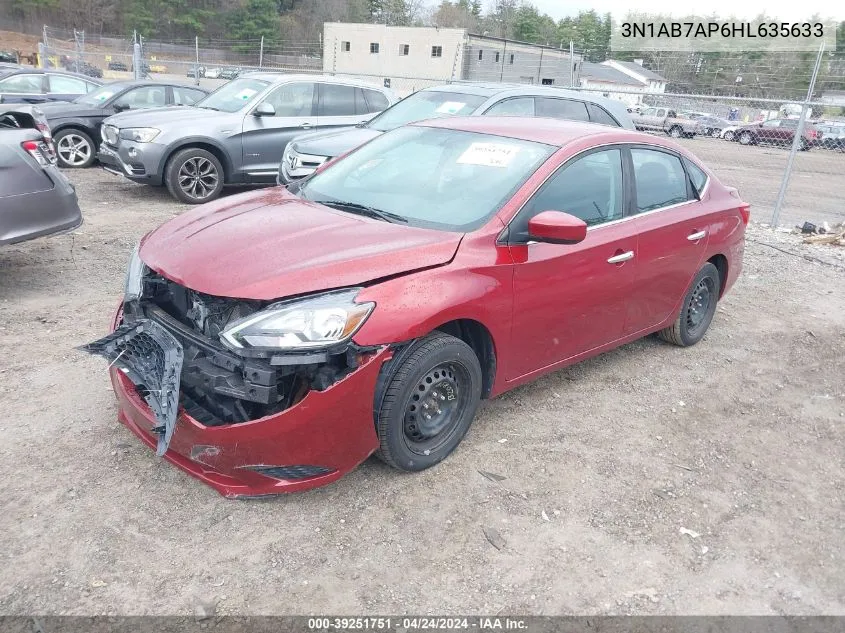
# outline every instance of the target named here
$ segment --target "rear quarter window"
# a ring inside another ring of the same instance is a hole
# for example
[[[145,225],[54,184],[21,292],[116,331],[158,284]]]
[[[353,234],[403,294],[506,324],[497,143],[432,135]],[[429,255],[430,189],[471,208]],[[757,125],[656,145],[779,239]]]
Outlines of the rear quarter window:
[[[590,121],[596,123],[618,127],[620,127],[619,122],[608,113],[605,109],[598,105],[590,103],[588,103],[587,107],[589,114]]]
[[[692,162],[685,158],[683,161],[688,175],[695,190],[700,197],[707,183],[708,179],[707,174]]]

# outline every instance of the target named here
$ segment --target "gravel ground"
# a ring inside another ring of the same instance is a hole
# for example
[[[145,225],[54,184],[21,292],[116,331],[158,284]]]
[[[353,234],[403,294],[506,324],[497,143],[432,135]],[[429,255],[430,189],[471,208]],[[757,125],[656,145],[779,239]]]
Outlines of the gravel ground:
[[[215,605],[219,614],[349,613],[696,614],[845,614],[845,569],[842,545],[845,529],[845,258],[845,248],[803,246],[799,237],[751,226],[743,276],[721,304],[708,336],[697,346],[683,350],[648,338],[557,373],[484,404],[469,435],[455,454],[437,468],[416,475],[400,474],[371,459],[340,482],[319,490],[262,501],[233,502],[158,459],[119,424],[104,362],[73,349],[104,334],[122,288],[125,262],[134,243],[147,231],[184,210],[163,191],[134,185],[95,169],[72,173],[87,222],[76,233],[0,249],[0,397],[5,415],[0,425],[0,477],[5,482],[0,527],[0,614],[191,614],[199,604]],[[492,482],[478,471],[493,472],[504,479]]]

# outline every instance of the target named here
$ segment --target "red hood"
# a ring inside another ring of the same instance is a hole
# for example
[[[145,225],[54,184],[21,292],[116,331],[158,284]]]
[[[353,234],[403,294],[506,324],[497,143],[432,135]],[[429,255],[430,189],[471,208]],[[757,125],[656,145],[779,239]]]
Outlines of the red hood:
[[[276,188],[234,196],[204,205],[177,217],[156,229],[143,240],[139,256],[151,269],[184,286],[211,295],[266,300],[365,283],[371,280],[447,263],[452,259],[462,238],[461,234],[405,226],[353,215],[299,199],[283,189]]]

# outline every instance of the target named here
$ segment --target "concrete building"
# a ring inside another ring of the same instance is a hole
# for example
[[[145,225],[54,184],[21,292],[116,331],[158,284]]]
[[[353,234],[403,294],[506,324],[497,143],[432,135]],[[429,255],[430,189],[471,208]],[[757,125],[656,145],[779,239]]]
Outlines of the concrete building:
[[[570,59],[569,53],[558,49],[468,33],[465,29],[426,27],[394,27],[375,24],[325,23],[323,39],[323,71],[357,76],[388,85],[400,94],[451,80],[488,81],[545,85],[569,86],[571,77],[577,78],[581,57],[577,55]]]

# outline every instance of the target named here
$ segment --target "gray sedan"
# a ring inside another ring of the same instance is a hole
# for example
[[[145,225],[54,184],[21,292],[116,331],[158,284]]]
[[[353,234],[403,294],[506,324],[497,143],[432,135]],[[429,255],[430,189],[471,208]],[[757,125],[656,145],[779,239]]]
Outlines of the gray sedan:
[[[32,106],[0,106],[0,245],[12,244],[76,228],[82,223],[82,217],[74,188],[55,165],[55,154],[43,114]]]

